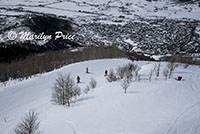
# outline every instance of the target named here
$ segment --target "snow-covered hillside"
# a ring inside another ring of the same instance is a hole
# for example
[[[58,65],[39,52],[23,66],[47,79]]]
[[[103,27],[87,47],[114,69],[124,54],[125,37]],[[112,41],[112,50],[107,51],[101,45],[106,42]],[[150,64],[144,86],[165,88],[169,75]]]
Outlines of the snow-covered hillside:
[[[110,45],[114,43],[129,51],[136,51],[144,54],[153,55],[162,55],[180,53],[184,55],[200,54],[200,2],[194,0],[194,2],[185,4],[174,0],[81,0],[77,1],[73,0],[47,0],[43,1],[39,0],[34,1],[30,0],[0,0],[0,47],[11,45],[19,46],[32,51],[37,51],[39,46],[39,50],[48,49],[54,49],[70,47],[98,45]],[[75,39],[71,42],[65,40],[57,41],[49,40],[45,41],[41,40],[23,40],[19,38],[19,33],[23,31],[38,35],[38,34],[43,33],[49,35],[55,35],[55,31],[64,31],[66,35],[68,33],[75,35]],[[18,36],[16,40],[12,41],[9,40],[8,35],[9,31],[15,31]],[[67,24],[70,20],[71,24],[71,27]]]
[[[123,15],[130,18],[134,18],[137,16],[150,17],[159,16],[171,18],[188,18],[195,19],[199,20],[200,18],[199,11],[200,13],[199,3],[197,2],[194,4],[178,4],[174,1],[168,0],[149,1],[145,0],[93,0],[81,0],[77,1],[71,0],[44,0],[46,1],[37,0],[31,1],[33,0],[1,0],[0,3],[1,1],[0,7],[6,7],[13,8],[22,7],[21,9],[32,11],[48,13],[50,13],[58,15],[65,15],[69,17],[81,16],[81,17],[86,15],[87,16],[100,15],[118,17],[118,16]],[[11,14],[16,15],[16,12],[8,11],[3,11],[5,12],[1,12],[1,14]]]
[[[146,61],[133,62],[141,67],[141,81],[132,82],[126,94],[124,94],[119,81],[111,83],[107,81],[104,75],[105,69],[115,68],[119,65],[121,66],[132,62],[127,59],[107,59],[103,60],[86,61],[69,65],[57,70],[28,79],[17,83],[11,82],[6,87],[2,86],[0,88],[0,134],[8,134],[12,132],[18,122],[20,122],[20,118],[31,109],[33,109],[39,113],[40,124],[40,128],[43,134],[98,134],[200,134],[200,114],[199,116],[200,108],[200,72],[198,66],[190,66],[186,69],[180,65],[175,71],[171,79],[165,80],[162,74],[156,81],[153,77],[152,82],[147,81],[148,75],[150,71],[155,63]],[[81,95],[76,102],[72,103],[71,107],[58,106],[51,103],[51,96],[53,84],[59,73],[71,73],[71,76],[75,79],[78,74],[81,78],[81,82],[79,85],[83,90],[88,84],[89,80],[93,77],[97,82],[97,87],[86,94]],[[183,81],[176,81],[177,76],[183,76]],[[85,72],[85,67],[88,67],[91,73],[87,74]],[[161,70],[165,67],[166,63],[161,63]]]

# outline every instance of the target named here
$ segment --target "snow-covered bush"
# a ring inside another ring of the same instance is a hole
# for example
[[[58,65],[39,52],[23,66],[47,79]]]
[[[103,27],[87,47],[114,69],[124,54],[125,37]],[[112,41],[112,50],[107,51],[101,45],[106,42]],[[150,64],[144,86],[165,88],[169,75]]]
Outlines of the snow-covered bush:
[[[93,78],[92,77],[89,83],[90,88],[94,89],[95,87],[96,89],[97,84],[96,80]]]
[[[90,90],[90,88],[88,84],[84,90],[84,93],[87,94],[88,94],[88,93]]]
[[[125,68],[123,67],[118,66],[116,70],[116,74],[118,78],[123,79],[125,74]]]
[[[130,82],[134,76],[137,81],[139,71],[141,68],[136,65],[130,63],[122,67],[119,66],[116,70],[116,74],[119,79],[123,79],[125,76]]]
[[[112,82],[117,81],[117,78],[115,73],[113,69],[110,69],[109,73],[107,77],[108,82]]]
[[[66,105],[70,106],[70,103],[71,99],[79,95],[80,95],[81,91],[80,93],[80,88],[76,85],[74,81],[70,76],[70,74],[64,75],[60,74],[58,78],[57,78],[55,83],[54,84],[52,95],[52,101],[55,103],[63,105],[68,104]]]
[[[30,111],[29,113],[24,116],[21,120],[22,120],[21,123],[20,122],[14,130],[14,134],[40,134],[39,127],[40,123],[38,119],[38,113],[37,113],[34,111]]]

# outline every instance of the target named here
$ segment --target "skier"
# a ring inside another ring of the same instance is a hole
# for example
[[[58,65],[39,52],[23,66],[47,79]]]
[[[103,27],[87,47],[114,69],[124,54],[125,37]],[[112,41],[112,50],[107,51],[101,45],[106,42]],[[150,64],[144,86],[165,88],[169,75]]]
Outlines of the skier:
[[[89,73],[89,70],[87,66],[86,71],[86,73]]]
[[[108,74],[108,71],[106,69],[105,71],[105,76],[109,75]]]
[[[77,83],[80,83],[80,78],[81,77],[77,76]]]

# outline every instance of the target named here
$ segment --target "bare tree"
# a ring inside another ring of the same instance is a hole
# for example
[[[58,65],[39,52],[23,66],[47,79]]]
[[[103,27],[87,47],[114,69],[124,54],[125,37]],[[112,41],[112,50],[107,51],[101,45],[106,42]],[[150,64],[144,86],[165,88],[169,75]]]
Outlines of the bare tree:
[[[169,62],[167,66],[169,70],[169,73],[168,78],[171,78],[171,76],[173,72],[175,69],[175,68],[179,67],[177,66],[179,65],[174,62],[170,62],[170,64]]]
[[[149,79],[148,77],[149,82],[151,82],[154,70],[152,68],[149,73]]]
[[[78,96],[76,95],[80,95],[80,88],[76,85],[74,81],[70,76],[70,74],[64,75],[60,74],[58,78],[57,78],[53,88],[52,97],[52,101],[55,103],[63,105],[68,104],[66,105],[70,106],[70,102],[72,98]]]
[[[132,79],[133,79],[133,75],[131,69],[130,71],[129,69],[125,71],[125,80],[126,78],[128,82],[131,83]]]
[[[22,120],[21,123],[20,122],[14,130],[14,134],[40,134],[39,127],[40,121],[39,123],[38,117],[38,113],[35,113],[37,112],[31,110],[28,114],[24,114],[26,115],[20,120]]]
[[[136,81],[139,77],[138,76],[138,74],[141,69],[141,67],[140,67],[137,66],[137,67],[134,71]]]
[[[124,93],[127,93],[127,90],[130,85],[130,81],[126,78],[125,77],[122,81],[121,85],[124,91]]]
[[[160,68],[161,64],[159,61],[158,63],[154,64],[154,69],[156,77],[159,77],[160,72]]]
[[[96,88],[97,84],[96,80],[93,78],[92,77],[89,83],[90,87],[91,88],[93,89]]]
[[[165,80],[167,80],[169,73],[169,71],[166,67],[163,71],[163,75],[165,78]]]

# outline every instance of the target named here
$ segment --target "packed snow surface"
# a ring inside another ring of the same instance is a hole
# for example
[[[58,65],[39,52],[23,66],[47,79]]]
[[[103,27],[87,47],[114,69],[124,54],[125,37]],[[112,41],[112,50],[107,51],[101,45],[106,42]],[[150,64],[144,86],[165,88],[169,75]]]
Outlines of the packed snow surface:
[[[176,69],[171,79],[165,80],[161,73],[160,77],[156,79],[153,77],[151,82],[148,81],[148,75],[155,62],[142,61],[134,62],[134,63],[141,67],[141,71],[139,73],[141,76],[141,82],[133,81],[125,94],[121,87],[121,82],[119,81],[111,83],[107,82],[104,73],[105,69],[115,68],[132,62],[127,59],[106,59],[100,60],[87,61],[68,65],[60,69],[47,73],[19,82],[9,82],[7,86],[0,85],[0,134],[10,134],[23,117],[25,113],[32,109],[39,113],[40,125],[40,129],[43,134],[126,134],[200,134],[200,83],[200,70],[198,66],[190,66],[185,69],[182,64]],[[51,96],[53,84],[60,73],[64,74],[71,73],[71,77],[75,79],[78,74],[82,80],[79,86],[84,89],[92,77],[97,81],[97,87],[93,89],[87,94],[83,94],[72,103],[71,107],[54,105],[51,101]],[[175,80],[178,76],[182,76],[184,80],[180,81]],[[88,67],[90,72],[89,74],[85,74],[85,68]],[[161,70],[168,64],[163,62],[161,65]]]

